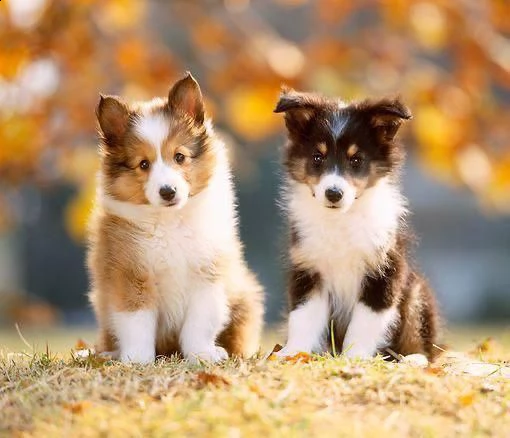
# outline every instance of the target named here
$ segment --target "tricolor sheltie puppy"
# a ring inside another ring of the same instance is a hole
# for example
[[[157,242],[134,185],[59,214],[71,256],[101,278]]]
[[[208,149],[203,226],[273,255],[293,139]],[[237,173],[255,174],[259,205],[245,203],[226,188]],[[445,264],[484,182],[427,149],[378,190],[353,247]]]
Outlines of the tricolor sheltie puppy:
[[[154,361],[156,355],[167,355],[178,352],[191,361],[202,360],[216,362],[227,358],[227,354],[246,357],[255,353],[258,347],[263,315],[263,290],[246,264],[238,233],[237,217],[230,169],[225,146],[214,134],[210,121],[205,118],[201,92],[198,84],[189,73],[171,88],[168,99],[155,99],[149,102],[128,105],[116,97],[102,96],[96,111],[101,133],[100,153],[101,161],[97,207],[91,223],[88,261],[92,282],[90,297],[99,325],[98,352],[109,352],[124,361],[147,363]]]
[[[289,301],[288,336],[286,346],[276,355],[287,356],[300,352],[320,352],[329,347],[331,340],[327,335],[332,325],[336,349],[351,357],[368,358],[388,348],[399,354],[421,353],[431,358],[434,354],[437,320],[435,300],[427,284],[412,268],[407,257],[406,202],[399,189],[399,171],[404,159],[404,149],[394,138],[402,121],[412,117],[409,111],[397,98],[346,104],[337,99],[328,99],[315,94],[284,90],[274,112],[284,112],[289,140],[284,150],[285,181],[283,193],[283,206],[290,230],[288,297]]]

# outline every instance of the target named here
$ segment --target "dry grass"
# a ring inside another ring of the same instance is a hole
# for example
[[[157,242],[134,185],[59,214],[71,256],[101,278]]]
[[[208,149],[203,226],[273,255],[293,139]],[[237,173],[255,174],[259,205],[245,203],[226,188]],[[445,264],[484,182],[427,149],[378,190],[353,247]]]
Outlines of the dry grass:
[[[494,342],[484,342],[469,355],[446,355],[434,366],[423,369],[400,363],[390,363],[378,358],[368,362],[354,362],[341,357],[304,357],[302,361],[281,363],[260,358],[241,362],[233,360],[219,366],[189,366],[176,359],[163,359],[151,366],[129,366],[92,357],[82,359],[68,355],[52,355],[49,351],[15,354],[3,352],[0,356],[0,432],[11,435],[46,437],[51,436],[248,436],[379,436],[391,433],[400,436],[508,436],[510,429],[510,369],[505,361],[510,359],[510,350]],[[489,362],[498,364],[492,367],[478,364]],[[475,372],[487,377],[476,377]]]

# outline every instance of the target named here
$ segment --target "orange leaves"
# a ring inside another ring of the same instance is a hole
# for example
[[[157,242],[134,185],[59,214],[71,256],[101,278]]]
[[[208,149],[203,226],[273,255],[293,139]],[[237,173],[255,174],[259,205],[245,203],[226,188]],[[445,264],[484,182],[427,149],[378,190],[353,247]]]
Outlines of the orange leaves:
[[[280,0],[265,4],[263,14],[258,3],[243,1],[217,2],[207,7],[201,2],[152,2],[149,18],[147,0],[105,0],[47,1],[29,25],[13,19],[13,1],[0,3],[7,12],[0,27],[0,170],[3,179],[16,184],[27,178],[42,182],[49,173],[44,156],[58,159],[67,151],[95,141],[94,107],[98,92],[124,94],[128,98],[143,99],[166,94],[169,84],[186,69],[193,68],[199,77],[215,121],[227,127],[245,142],[277,143],[276,135],[284,130],[281,117],[272,113],[282,81],[301,89],[313,89],[348,99],[361,96],[400,93],[411,106],[415,117],[410,126],[421,162],[433,175],[449,183],[465,185],[489,207],[506,212],[510,211],[510,143],[508,139],[508,103],[501,98],[510,85],[510,70],[503,68],[508,65],[509,44],[503,37],[510,27],[507,17],[510,9],[505,1],[492,1],[485,14],[467,13],[465,3],[434,0],[385,0],[373,3],[335,0]],[[87,163],[85,177],[73,178],[64,166],[58,166],[59,175],[51,175],[52,179],[70,181],[79,187],[79,194],[65,213],[69,232],[77,239],[82,238],[85,218],[91,204],[94,173]],[[36,59],[52,64],[56,72],[54,84],[27,104],[18,92],[24,73]],[[302,7],[313,10],[312,18],[302,21]],[[359,19],[365,15],[369,3],[371,20]],[[254,153],[267,154],[267,150],[254,148]]]
[[[29,60],[30,56],[30,52],[27,46],[23,44],[23,41],[15,37],[15,35],[11,33],[10,37],[4,38],[0,38],[0,77],[6,80],[10,80],[14,79],[21,69]]]
[[[273,114],[274,105],[279,92],[278,88],[274,88],[263,86],[256,87],[245,87],[235,88],[226,99],[226,117],[228,122],[236,132],[248,140],[253,141],[260,141],[273,134],[281,127],[282,120]]]
[[[314,358],[309,354],[304,352],[300,352],[292,356],[288,356],[281,359],[286,363],[290,364],[303,363],[307,363],[311,362]],[[279,358],[273,353],[266,359],[269,361],[278,361]]]
[[[446,180],[451,179],[454,167],[454,159],[455,153],[462,135],[462,126],[454,120],[446,116],[438,107],[431,104],[424,104],[415,110],[412,128],[420,145],[419,153],[428,168],[441,177]]]
[[[199,372],[196,376],[197,385],[199,389],[200,388],[206,387],[210,385],[217,388],[231,385],[230,381],[224,377],[216,374],[205,372]]]
[[[417,2],[411,6],[410,10],[411,26],[418,42],[424,47],[428,49],[435,50],[441,49],[446,43],[448,34],[447,19],[445,12],[436,2],[424,2]]]
[[[102,2],[100,6],[101,11],[98,16],[103,27],[106,30],[113,32],[127,30],[135,27],[143,21],[147,2],[138,0],[107,0],[109,1]]]
[[[469,406],[473,404],[475,400],[475,393],[473,392],[468,392],[463,394],[458,397],[458,402],[460,406],[465,407]]]
[[[285,362],[290,364],[303,363],[307,363],[312,362],[313,358],[309,353],[303,352],[299,352],[292,356],[287,356],[281,359]],[[266,360],[271,361],[278,361],[278,357],[275,353],[281,350],[282,348],[281,344],[276,344],[271,353]]]
[[[2,143],[0,149],[0,166],[2,177],[8,180],[18,183],[31,174],[38,161],[38,155],[42,147],[41,139],[42,119],[38,117],[29,118],[18,115],[2,118],[0,113],[0,138]]]
[[[203,19],[195,24],[190,31],[194,46],[205,52],[213,52],[219,50],[223,50],[227,49],[227,45],[231,43],[232,36],[222,24],[213,20],[212,17],[203,17]]]
[[[63,408],[68,411],[72,414],[75,415],[79,415],[83,414],[84,411],[92,406],[92,403],[88,401],[82,401],[78,402],[73,402],[65,403],[63,404]]]
[[[88,349],[89,347],[87,343],[82,339],[81,338],[77,340],[74,347],[75,350],[81,350]]]

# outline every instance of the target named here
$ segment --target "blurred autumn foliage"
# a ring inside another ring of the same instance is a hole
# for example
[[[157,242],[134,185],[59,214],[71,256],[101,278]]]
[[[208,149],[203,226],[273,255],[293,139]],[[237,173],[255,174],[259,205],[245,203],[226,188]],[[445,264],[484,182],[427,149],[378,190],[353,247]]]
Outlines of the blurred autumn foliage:
[[[89,0],[5,0],[0,2],[0,206],[0,228],[17,222],[14,204],[18,187],[27,181],[43,187],[64,181],[79,186],[78,196],[67,207],[66,220],[70,234],[79,240],[83,235],[85,222],[93,197],[96,165],[94,108],[100,92],[115,93],[134,99],[165,95],[170,84],[185,70],[191,69],[201,81],[207,98],[207,106],[218,125],[231,132],[241,144],[250,144],[250,154],[263,154],[269,144],[278,142],[283,123],[272,111],[281,83],[349,98],[400,93],[412,109],[415,117],[408,131],[420,162],[431,174],[449,184],[465,185],[489,210],[510,213],[510,2],[503,0],[379,0],[350,1],[338,0],[211,1]]]

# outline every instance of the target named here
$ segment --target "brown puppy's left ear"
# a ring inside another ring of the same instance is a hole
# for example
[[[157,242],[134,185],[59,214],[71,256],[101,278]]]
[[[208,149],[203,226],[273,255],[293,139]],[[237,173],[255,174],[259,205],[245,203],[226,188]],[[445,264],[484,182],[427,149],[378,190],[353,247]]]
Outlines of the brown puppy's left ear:
[[[193,77],[190,72],[187,72],[184,78],[175,83],[169,92],[168,103],[171,109],[175,111],[180,111],[192,117],[198,124],[202,124],[204,121],[205,113],[202,95],[199,84]]]
[[[367,108],[369,112],[372,126],[376,129],[383,139],[387,141],[392,141],[397,133],[403,121],[411,119],[412,115],[409,109],[401,102],[399,98],[393,99],[384,99],[380,101],[368,104]]]
[[[100,94],[100,99],[96,109],[96,114],[101,131],[107,144],[114,144],[117,142],[121,141],[128,128],[130,113],[129,109],[126,103],[123,102],[120,97]]]

